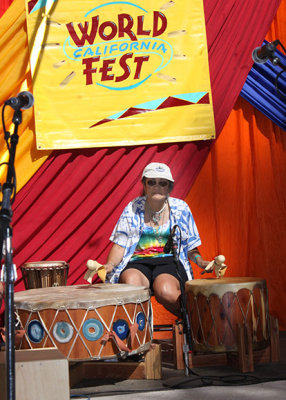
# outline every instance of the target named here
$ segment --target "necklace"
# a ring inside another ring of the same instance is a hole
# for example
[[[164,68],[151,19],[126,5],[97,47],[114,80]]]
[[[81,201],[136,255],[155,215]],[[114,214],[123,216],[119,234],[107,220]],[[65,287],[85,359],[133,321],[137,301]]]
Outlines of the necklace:
[[[159,225],[159,223],[162,217],[162,215],[167,205],[167,201],[166,200],[162,208],[158,211],[153,211],[149,203],[147,203],[149,207],[151,216],[151,218],[154,224]]]
[[[149,208],[150,214],[150,224],[160,245],[162,244],[163,237],[162,236],[162,227],[164,220],[164,211],[166,208],[167,204],[167,200],[166,200],[162,208],[158,211],[153,211],[149,203],[147,203]]]
[[[156,224],[151,220],[150,223],[151,227],[153,230],[155,238],[156,238],[161,246],[163,238],[162,235],[162,225]]]

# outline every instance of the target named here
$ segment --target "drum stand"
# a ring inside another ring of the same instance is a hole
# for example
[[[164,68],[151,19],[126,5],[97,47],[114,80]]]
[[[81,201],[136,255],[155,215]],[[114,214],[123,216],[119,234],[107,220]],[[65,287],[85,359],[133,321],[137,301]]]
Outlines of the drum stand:
[[[3,186],[2,192],[3,194],[0,215],[0,237],[1,259],[5,260],[1,273],[1,280],[6,283],[5,292],[5,325],[6,347],[6,396],[7,400],[15,400],[15,350],[14,346],[15,342],[14,300],[14,283],[16,279],[16,270],[13,264],[12,249],[12,229],[10,225],[12,219],[11,200],[12,195],[15,195],[15,174],[14,165],[16,148],[18,141],[18,127],[22,120],[22,113],[20,109],[15,109],[14,115],[12,121],[14,124],[14,132],[11,137],[4,127],[4,133],[9,152],[9,158],[6,182]]]

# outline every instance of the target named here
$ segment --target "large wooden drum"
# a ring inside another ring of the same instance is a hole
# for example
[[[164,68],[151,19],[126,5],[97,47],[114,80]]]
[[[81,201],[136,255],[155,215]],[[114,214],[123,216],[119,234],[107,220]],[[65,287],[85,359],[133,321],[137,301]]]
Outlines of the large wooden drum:
[[[96,285],[86,285],[55,287],[29,290],[15,293],[15,308],[25,332],[20,348],[25,349],[31,349],[51,347],[56,347],[69,360],[93,360],[115,359],[135,354],[144,353],[150,348],[152,337],[152,316],[149,290],[144,288],[125,284],[98,284]]]
[[[269,343],[270,334],[269,328],[268,294],[265,280],[257,278],[246,278],[199,279],[186,282],[186,299],[191,328],[191,333],[193,341],[193,350],[198,353],[214,353],[238,351],[238,340],[237,325],[248,325],[252,333],[253,345],[253,349],[258,349],[266,347]]]
[[[25,263],[21,268],[22,275],[24,280],[25,288],[27,289],[42,288],[56,286],[62,286],[66,285],[68,276],[69,264],[64,261],[42,261],[40,262],[33,262]]]

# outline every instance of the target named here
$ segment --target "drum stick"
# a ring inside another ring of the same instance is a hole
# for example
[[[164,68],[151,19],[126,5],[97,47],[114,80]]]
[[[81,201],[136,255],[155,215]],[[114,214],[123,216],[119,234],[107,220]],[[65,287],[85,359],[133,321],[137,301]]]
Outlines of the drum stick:
[[[227,267],[225,263],[224,265],[225,257],[224,255],[219,255],[215,257],[213,261],[210,262],[201,274],[208,273],[212,272],[214,269],[217,278],[223,277],[225,273]]]
[[[217,278],[220,278],[224,276],[227,267],[225,263],[224,264],[225,258],[225,256],[223,255],[218,255],[220,256],[215,257],[214,264],[215,273]]]

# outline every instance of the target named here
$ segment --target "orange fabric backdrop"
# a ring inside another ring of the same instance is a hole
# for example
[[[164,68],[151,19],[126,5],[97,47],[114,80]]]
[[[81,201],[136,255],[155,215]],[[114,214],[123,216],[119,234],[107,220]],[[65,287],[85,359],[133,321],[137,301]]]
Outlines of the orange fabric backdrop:
[[[269,294],[270,313],[278,317],[281,330],[286,330],[286,316],[284,310],[286,302],[286,277],[284,264],[286,257],[285,239],[286,235],[286,133],[239,96],[234,108],[218,138],[215,142],[209,155],[186,199],[194,215],[203,243],[200,250],[206,259],[212,259],[215,255],[225,254],[228,268],[225,276],[252,276],[266,278]],[[279,39],[286,46],[286,26],[284,22],[286,14],[286,2],[282,0],[275,18],[266,37],[268,41]],[[155,324],[171,324],[175,319],[171,314],[166,312],[154,300]],[[195,278],[202,278],[198,269],[193,265]]]
[[[187,198],[194,214],[202,237],[201,251],[208,257],[221,253],[225,254],[228,266],[227,276],[254,276],[266,279],[269,292],[270,313],[278,317],[281,331],[286,329],[286,316],[284,310],[286,302],[286,277],[284,264],[286,257],[285,239],[286,235],[286,132],[279,128],[243,99],[239,98],[224,128],[211,151],[200,173]],[[286,2],[282,1],[265,40],[272,41],[278,38],[286,47]]]
[[[187,202],[190,204],[202,237],[201,251],[208,259],[217,254],[225,254],[228,269],[225,276],[252,276],[266,279],[269,292],[270,313],[279,317],[280,328],[286,330],[286,317],[284,311],[286,300],[285,288],[286,280],[284,261],[286,257],[285,235],[286,229],[286,153],[286,133],[280,129],[243,99],[239,98],[237,103],[215,145],[211,151],[200,173],[187,198]],[[195,278],[201,277],[197,272]]]
[[[269,294],[270,314],[278,316],[281,330],[286,330],[286,316],[284,310],[286,302],[286,277],[284,264],[286,257],[285,235],[286,229],[286,132],[274,124],[240,96],[226,124],[209,155],[186,199],[191,208],[202,239],[200,250],[206,259],[213,259],[214,255],[225,254],[227,267],[226,277],[246,276],[266,278]],[[171,324],[175,319],[171,314],[163,310],[154,300],[155,324]],[[199,269],[193,266],[195,278],[202,279]],[[206,277],[214,277],[213,273]]]

